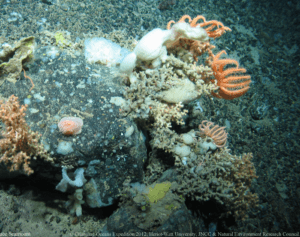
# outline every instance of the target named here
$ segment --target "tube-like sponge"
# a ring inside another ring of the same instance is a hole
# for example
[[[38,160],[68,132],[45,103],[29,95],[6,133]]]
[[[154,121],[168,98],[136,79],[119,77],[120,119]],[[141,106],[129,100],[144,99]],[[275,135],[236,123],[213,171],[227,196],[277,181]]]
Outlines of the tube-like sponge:
[[[56,189],[62,192],[66,192],[68,187],[68,184],[74,187],[82,187],[86,181],[86,180],[84,177],[84,170],[83,168],[79,168],[74,172],[75,178],[75,180],[74,181],[70,179],[67,173],[67,169],[63,167],[62,170],[62,179],[58,185],[57,184]]]

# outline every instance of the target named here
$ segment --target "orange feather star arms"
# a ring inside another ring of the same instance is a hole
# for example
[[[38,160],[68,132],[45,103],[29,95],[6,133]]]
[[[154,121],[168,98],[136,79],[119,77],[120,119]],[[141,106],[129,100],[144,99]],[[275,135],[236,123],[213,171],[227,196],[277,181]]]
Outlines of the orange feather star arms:
[[[241,73],[245,73],[247,69],[239,68],[239,64],[236,60],[230,59],[220,59],[220,57],[223,53],[226,54],[225,50],[218,52],[218,54],[214,56],[211,65],[215,79],[211,81],[217,80],[217,84],[219,87],[219,91],[216,93],[213,92],[212,95],[216,97],[225,99],[230,100],[241,96],[247,92],[250,87],[251,79],[250,75],[240,75]],[[235,67],[228,67],[224,69],[228,65],[235,65]]]
[[[231,29],[230,28],[223,25],[224,24],[220,22],[215,20],[207,21],[206,20],[204,16],[200,15],[199,15],[191,21],[190,25],[193,27],[195,27],[200,26],[200,27],[205,29],[209,37],[214,38],[214,39],[221,36],[227,31],[231,31]],[[204,22],[196,24],[198,23],[197,22],[200,19]]]
[[[226,145],[227,137],[228,133],[226,133],[225,128],[227,127],[219,127],[219,125],[214,125],[214,123],[206,120],[203,120],[199,127],[200,132],[206,135],[207,136],[212,138],[216,146],[220,148],[225,146]]]
[[[186,22],[186,19],[188,19],[188,23],[189,23],[191,27],[200,27],[204,29],[207,33],[209,37],[214,38],[214,39],[221,36],[227,31],[231,31],[231,29],[230,28],[223,25],[224,24],[220,22],[215,20],[207,21],[206,20],[204,16],[200,15],[199,15],[192,20],[190,16],[189,15],[185,15],[181,17],[181,19],[176,23]],[[171,29],[172,28],[171,23],[175,24],[175,21],[171,20],[172,21],[169,21],[167,25],[167,29]],[[202,20],[204,22],[199,23],[198,22],[197,24],[198,20]]]

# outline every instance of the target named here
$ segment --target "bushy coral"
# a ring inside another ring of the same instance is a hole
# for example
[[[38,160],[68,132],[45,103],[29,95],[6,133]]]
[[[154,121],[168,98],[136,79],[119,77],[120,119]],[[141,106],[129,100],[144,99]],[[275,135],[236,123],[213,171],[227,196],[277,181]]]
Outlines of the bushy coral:
[[[221,66],[216,66],[216,57],[211,50],[215,48],[210,42],[209,37],[216,38],[231,30],[220,22],[214,20],[208,21],[202,16],[198,16],[192,20],[189,16],[185,15],[176,23],[172,20],[167,27],[168,31],[162,31],[169,34],[168,39],[164,43],[160,42],[158,45],[166,48],[163,59],[158,57],[148,60],[135,60],[130,69],[130,74],[124,94],[126,101],[122,108],[122,113],[140,121],[149,131],[151,138],[152,155],[160,149],[171,154],[163,156],[170,157],[178,173],[177,181],[179,185],[177,192],[199,202],[214,200],[226,209],[225,214],[231,213],[238,219],[244,219],[249,208],[257,206],[258,200],[257,195],[250,192],[251,181],[256,178],[254,165],[251,161],[252,157],[250,153],[239,156],[232,156],[226,146],[227,133],[223,128],[206,121],[200,127],[200,131],[191,130],[183,134],[179,134],[180,129],[176,129],[181,126],[181,131],[187,130],[184,119],[188,112],[183,106],[205,95],[218,95],[221,85],[218,81],[216,71],[221,72],[226,65],[236,61],[228,59],[220,59]],[[239,79],[247,79],[247,87],[250,82],[250,76],[243,76],[237,75],[230,78],[226,73],[224,82],[231,81],[229,87],[234,88],[238,96],[228,97],[222,96],[223,99],[231,99],[242,95],[239,90],[244,84],[239,84]],[[151,161],[149,168],[151,174],[157,173],[163,165]],[[239,68],[234,68],[232,72],[245,72]],[[154,63],[157,58],[161,59],[159,64]],[[205,33],[198,34],[201,28]],[[194,37],[194,35],[201,35],[204,37]],[[146,43],[151,45],[151,39]],[[203,23],[197,23],[199,19]],[[231,96],[233,91],[228,92]]]
[[[199,156],[194,160],[190,160],[186,166],[180,166],[179,171],[180,175],[178,175],[177,179],[180,184],[177,190],[179,194],[183,194],[192,199],[190,200],[205,201],[213,199],[218,203],[226,207],[226,211],[222,215],[233,214],[236,220],[245,219],[247,216],[247,211],[251,208],[256,207],[258,203],[258,199],[257,195],[250,192],[251,181],[255,178],[257,178],[255,169],[253,164],[251,161],[253,157],[251,153],[245,154],[241,156],[235,156],[230,154],[228,149],[223,149],[213,153],[209,152],[204,155]]]
[[[23,172],[28,175],[32,174],[35,171],[30,167],[31,157],[35,160],[38,156],[44,159],[44,160],[53,162],[53,160],[47,153],[44,149],[42,144],[39,143],[39,139],[41,135],[36,132],[31,131],[25,120],[25,114],[27,107],[26,105],[19,106],[18,97],[13,95],[5,102],[0,100],[0,118],[5,127],[1,132],[1,136],[3,137],[0,141],[0,156],[1,154],[0,162],[5,163],[10,171],[15,171],[19,170],[23,167]]]

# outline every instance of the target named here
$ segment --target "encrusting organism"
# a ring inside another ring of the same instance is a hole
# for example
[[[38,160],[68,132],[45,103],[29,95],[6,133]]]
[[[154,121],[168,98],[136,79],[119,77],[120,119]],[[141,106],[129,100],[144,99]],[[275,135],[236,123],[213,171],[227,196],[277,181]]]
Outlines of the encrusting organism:
[[[37,132],[31,131],[25,120],[25,113],[28,105],[19,106],[18,97],[13,95],[5,102],[0,100],[0,118],[5,126],[5,129],[1,133],[2,139],[0,139],[0,161],[6,164],[10,171],[15,171],[20,170],[21,166],[23,169],[25,174],[29,175],[34,172],[30,166],[31,160],[31,155],[35,159],[39,157],[47,161],[53,162],[53,160],[47,153],[44,148],[42,144],[39,143],[39,139],[41,135]]]
[[[63,117],[58,124],[59,131],[63,133],[63,134],[68,136],[71,135],[76,135],[81,133],[81,130],[83,125],[83,121],[81,118],[75,117]]]
[[[218,93],[211,92],[216,97],[221,98],[229,100],[239,97],[246,93],[250,87],[251,79],[250,75],[238,75],[241,73],[245,73],[247,69],[239,68],[239,64],[236,60],[230,59],[220,59],[220,57],[223,53],[225,54],[227,53],[223,50],[213,57],[212,65],[211,65],[215,79],[211,81],[217,80],[217,84],[219,87]],[[229,65],[235,65],[235,67],[225,67]]]
[[[216,146],[220,148],[225,146],[226,144],[227,138],[227,134],[224,128],[226,127],[219,127],[218,125],[214,125],[214,123],[206,120],[204,120],[199,126],[199,130],[207,136],[212,138],[213,139]]]

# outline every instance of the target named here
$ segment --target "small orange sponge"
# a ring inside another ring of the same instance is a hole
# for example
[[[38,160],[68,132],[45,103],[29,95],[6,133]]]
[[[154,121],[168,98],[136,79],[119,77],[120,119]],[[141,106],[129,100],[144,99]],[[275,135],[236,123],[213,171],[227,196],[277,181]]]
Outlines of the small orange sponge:
[[[63,133],[65,135],[76,135],[81,133],[81,130],[83,125],[83,121],[81,118],[75,117],[63,117],[58,124],[59,131]]]

